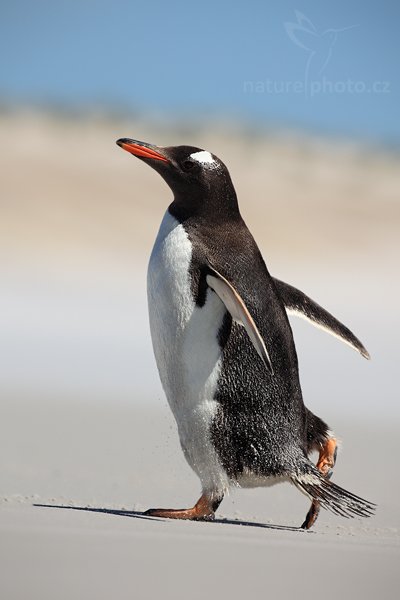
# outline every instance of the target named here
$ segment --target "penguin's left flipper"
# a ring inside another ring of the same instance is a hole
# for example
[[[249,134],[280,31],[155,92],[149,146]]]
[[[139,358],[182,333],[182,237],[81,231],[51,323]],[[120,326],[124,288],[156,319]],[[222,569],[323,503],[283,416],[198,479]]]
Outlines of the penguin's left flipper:
[[[273,374],[273,367],[264,341],[252,317],[241,296],[229,281],[213,268],[209,266],[209,272],[206,277],[207,284],[219,297],[224,304],[232,319],[244,327],[254,347],[270,373]]]
[[[293,314],[304,318],[316,326],[335,336],[355,349],[366,359],[370,359],[369,353],[360,341],[351,331],[328,312],[301,291],[286,283],[274,278],[274,282],[278,292],[288,314]]]

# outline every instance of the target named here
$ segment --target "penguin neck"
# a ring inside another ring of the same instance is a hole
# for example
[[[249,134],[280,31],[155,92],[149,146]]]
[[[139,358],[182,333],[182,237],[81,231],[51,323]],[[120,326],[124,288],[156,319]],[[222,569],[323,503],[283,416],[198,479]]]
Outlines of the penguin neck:
[[[188,220],[205,221],[208,223],[213,222],[217,222],[240,221],[241,219],[236,193],[232,184],[229,186],[221,186],[217,189],[208,192],[204,191],[191,190],[186,193],[182,191],[175,193],[173,202],[169,207],[169,211],[178,221],[182,223]]]

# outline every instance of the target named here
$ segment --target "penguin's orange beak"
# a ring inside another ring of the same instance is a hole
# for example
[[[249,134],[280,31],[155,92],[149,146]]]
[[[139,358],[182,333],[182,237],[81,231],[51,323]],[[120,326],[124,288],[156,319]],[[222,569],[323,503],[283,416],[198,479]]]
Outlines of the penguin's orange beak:
[[[169,162],[167,158],[160,153],[160,149],[156,147],[141,141],[124,138],[121,138],[115,143],[128,152],[132,154],[141,158],[153,159],[162,161]]]

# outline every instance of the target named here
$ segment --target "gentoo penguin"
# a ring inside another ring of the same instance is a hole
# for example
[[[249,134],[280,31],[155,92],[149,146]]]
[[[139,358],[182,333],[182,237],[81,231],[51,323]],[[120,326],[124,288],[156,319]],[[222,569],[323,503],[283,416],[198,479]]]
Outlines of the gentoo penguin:
[[[300,386],[296,351],[287,312],[295,312],[342,339],[368,358],[368,353],[359,340],[330,314],[300,291],[271,277],[256,243],[241,216],[235,191],[227,168],[215,155],[193,146],[159,147],[132,139],[118,139],[117,144],[155,169],[171,188],[174,197],[162,221],[151,256],[148,269],[148,299],[151,335],[160,378],[177,424],[181,445],[187,461],[201,481],[202,493],[194,507],[187,509],[149,509],[147,515],[167,518],[205,520],[212,519],[224,496],[232,486],[249,487],[265,486],[282,481],[291,482],[311,499],[312,504],[302,527],[308,530],[316,520],[320,506],[344,517],[373,515],[375,505],[343,489],[330,481],[336,456],[337,442],[334,435],[322,420],[305,407]],[[314,465],[308,457],[312,450],[319,450],[319,461]]]

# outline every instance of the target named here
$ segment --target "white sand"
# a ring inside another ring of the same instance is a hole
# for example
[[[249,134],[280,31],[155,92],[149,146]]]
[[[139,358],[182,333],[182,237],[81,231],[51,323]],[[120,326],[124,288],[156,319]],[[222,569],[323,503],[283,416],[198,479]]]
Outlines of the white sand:
[[[142,123],[70,122],[29,115],[1,117],[0,248],[0,364],[0,599],[195,598],[310,598],[398,598],[400,523],[397,445],[400,417],[397,380],[398,356],[399,157],[360,149],[353,145],[287,137],[255,138],[225,133],[152,131]],[[186,523],[143,518],[139,513],[151,506],[189,506],[199,497],[198,481],[184,461],[173,422],[159,385],[149,341],[144,289],[145,262],[170,193],[154,173],[113,146],[116,138],[129,135],[163,144],[192,143],[220,155],[229,164],[246,219],[257,238],[273,273],[302,287],[353,328],[374,357],[370,364],[346,347],[301,323],[294,323],[306,404],[329,423],[344,441],[334,476],[337,483],[378,504],[377,516],[367,520],[345,520],[323,512],[311,533],[297,530],[308,508],[308,501],[291,486],[236,491],[220,505],[217,523]],[[37,504],[74,508],[41,507]]]

